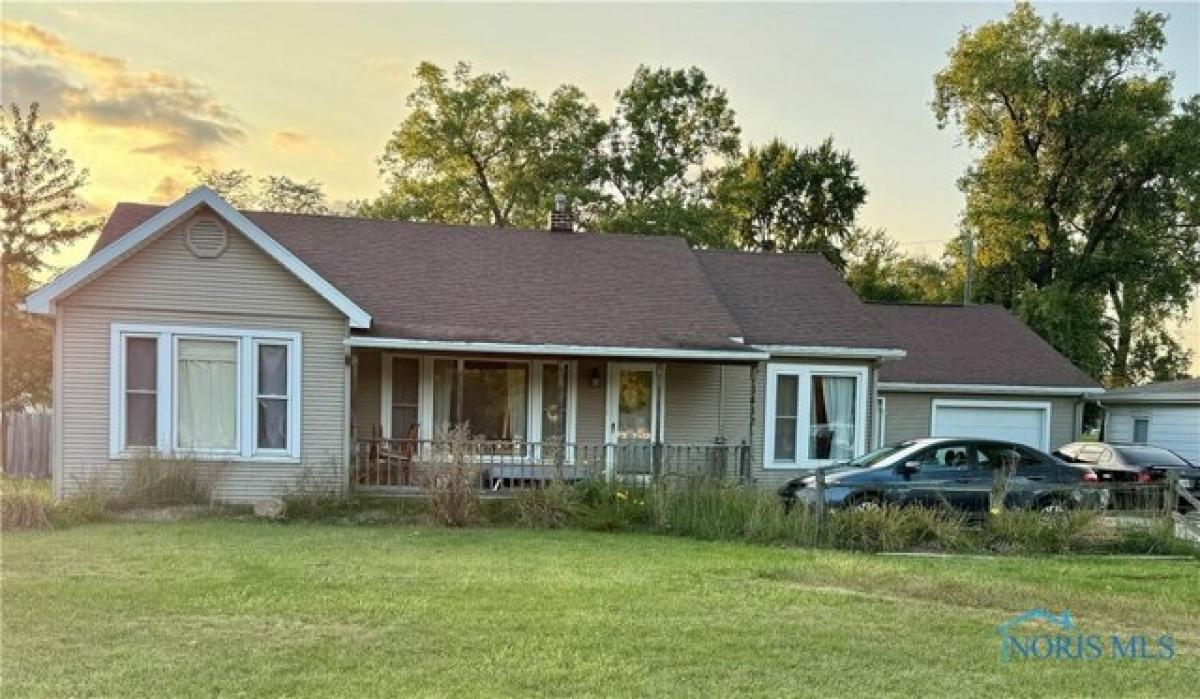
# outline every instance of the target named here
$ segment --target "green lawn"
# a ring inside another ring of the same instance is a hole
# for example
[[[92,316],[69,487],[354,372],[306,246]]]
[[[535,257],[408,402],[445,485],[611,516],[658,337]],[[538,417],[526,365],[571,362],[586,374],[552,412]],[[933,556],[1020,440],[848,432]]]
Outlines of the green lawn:
[[[653,535],[480,529],[468,530],[207,521],[175,524],[121,524],[3,535],[1,695],[182,695],[677,694],[850,695],[877,694],[1100,695],[1194,696],[1200,657],[1200,567],[1196,562],[1084,558],[914,559],[709,543]],[[996,625],[1014,613],[1036,606],[1071,610],[1083,632],[1174,634],[1179,652],[1173,661],[999,661]]]

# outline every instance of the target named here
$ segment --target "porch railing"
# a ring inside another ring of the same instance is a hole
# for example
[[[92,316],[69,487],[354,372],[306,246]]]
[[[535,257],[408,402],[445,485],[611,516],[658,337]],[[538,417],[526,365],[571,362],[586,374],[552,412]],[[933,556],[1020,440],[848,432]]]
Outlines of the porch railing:
[[[516,487],[539,487],[556,481],[573,482],[602,477],[649,482],[702,477],[744,483],[749,477],[749,447],[745,445],[705,444],[622,444],[486,441],[457,442],[433,439],[357,439],[351,461],[352,483],[358,489],[418,489],[438,472],[457,465],[466,465],[478,473],[481,488],[494,491]]]

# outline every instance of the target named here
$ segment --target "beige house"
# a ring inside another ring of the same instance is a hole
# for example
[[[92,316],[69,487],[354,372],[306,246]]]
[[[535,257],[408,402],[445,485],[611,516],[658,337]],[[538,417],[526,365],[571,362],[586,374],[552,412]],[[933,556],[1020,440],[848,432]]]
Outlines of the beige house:
[[[819,256],[693,251],[677,238],[575,232],[560,214],[549,231],[502,230],[330,217],[237,211],[209,189],[199,188],[168,207],[118,204],[88,259],[30,296],[26,308],[55,318],[53,470],[55,493],[64,497],[96,479],[118,478],[129,459],[148,454],[205,458],[220,464],[219,496],[235,502],[281,495],[298,486],[395,491],[417,487],[421,474],[445,461],[448,428],[463,424],[472,436],[470,458],[481,467],[481,487],[500,489],[556,477],[623,476],[650,478],[702,473],[770,486],[812,467],[858,457],[883,438],[880,371],[907,356],[904,347]],[[889,404],[888,423],[903,420]]]

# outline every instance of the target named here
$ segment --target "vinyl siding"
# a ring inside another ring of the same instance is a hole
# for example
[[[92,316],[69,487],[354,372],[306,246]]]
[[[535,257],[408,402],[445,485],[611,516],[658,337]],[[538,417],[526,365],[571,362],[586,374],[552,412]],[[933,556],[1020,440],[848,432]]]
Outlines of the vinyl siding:
[[[61,344],[59,391],[56,412],[60,434],[57,481],[58,495],[67,496],[94,482],[118,483],[127,461],[109,459],[109,391],[111,326],[116,322],[299,332],[301,336],[301,393],[300,456],[298,464],[234,461],[220,465],[215,495],[226,501],[247,501],[283,495],[302,479],[305,485],[339,489],[346,487],[346,380],[344,340],[349,329],[345,317],[230,227],[228,250],[217,259],[196,259],[184,245],[182,223],[62,301],[58,307]]]
[[[933,400],[951,399],[1008,402],[1047,402],[1051,404],[1050,436],[1050,448],[1054,449],[1075,439],[1078,433],[1076,406],[1077,400],[1072,397],[1028,395],[994,395],[896,392],[880,392],[886,401],[885,442],[891,442],[930,436]]]
[[[1129,404],[1129,405],[1107,405],[1105,440],[1115,442],[1131,442],[1133,438],[1133,424],[1135,418],[1149,418],[1148,444],[1172,450],[1194,463],[1200,463],[1200,405]]]

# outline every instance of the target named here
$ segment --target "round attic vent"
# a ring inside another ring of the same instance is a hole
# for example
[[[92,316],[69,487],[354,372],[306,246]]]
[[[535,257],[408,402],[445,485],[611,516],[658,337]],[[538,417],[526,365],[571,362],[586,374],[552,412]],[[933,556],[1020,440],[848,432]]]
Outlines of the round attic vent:
[[[228,242],[226,229],[216,220],[209,218],[198,218],[189,227],[186,234],[186,244],[189,250],[198,258],[218,258],[227,248]]]

